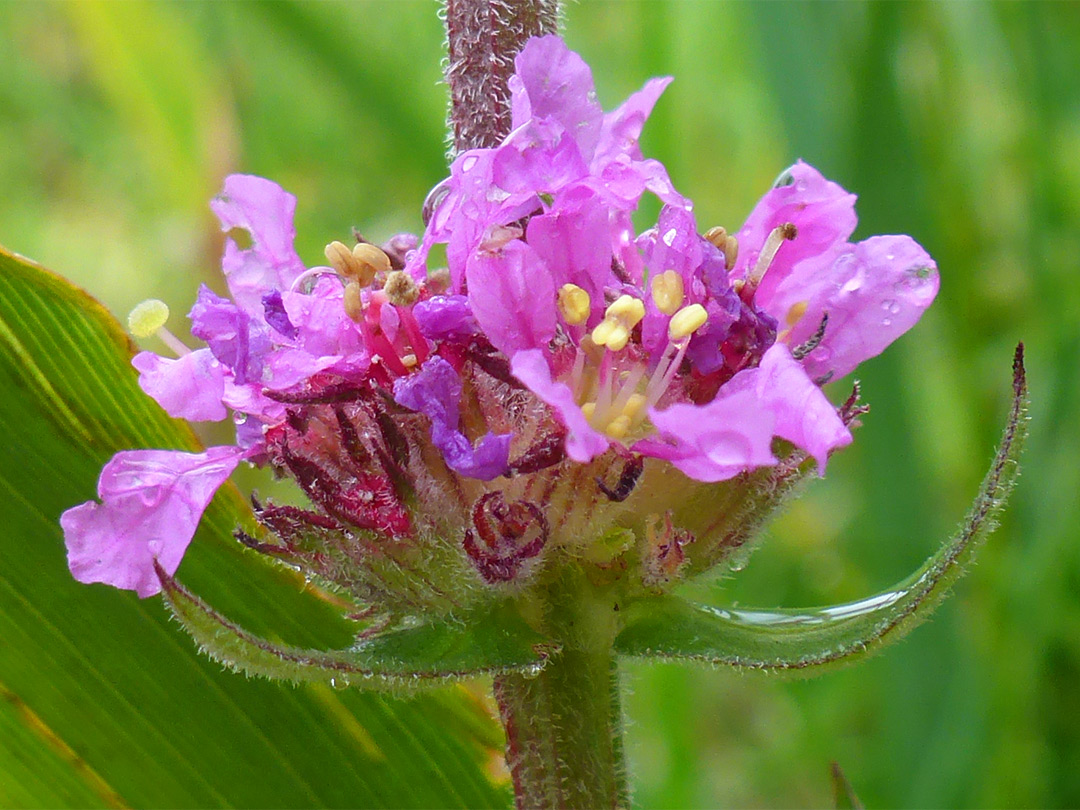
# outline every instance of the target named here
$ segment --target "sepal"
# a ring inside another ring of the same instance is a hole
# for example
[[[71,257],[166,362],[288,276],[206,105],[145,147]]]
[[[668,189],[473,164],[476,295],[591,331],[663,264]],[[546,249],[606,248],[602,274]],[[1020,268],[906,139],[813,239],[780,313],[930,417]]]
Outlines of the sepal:
[[[1028,400],[1022,345],[1017,347],[1013,370],[1013,403],[1003,439],[973,504],[959,530],[917,572],[890,589],[869,598],[845,604],[802,610],[768,610],[721,608],[698,605],[672,595],[634,600],[623,613],[626,623],[614,642],[617,653],[627,656],[693,660],[743,669],[798,672],[859,658],[906,634],[931,613],[972,559],[979,545],[996,526],[1018,472],[1018,459],[1027,431]]]
[[[373,689],[410,690],[439,685],[469,677],[515,672],[528,674],[540,671],[557,648],[530,628],[510,607],[500,603],[491,605],[479,615],[462,617],[453,622],[429,622],[387,630],[362,639],[349,650],[331,651],[309,650],[274,643],[251,633],[225,618],[158,567],[163,596],[173,615],[206,654],[227,667],[250,675],[294,682],[319,682],[338,687],[350,685]]]

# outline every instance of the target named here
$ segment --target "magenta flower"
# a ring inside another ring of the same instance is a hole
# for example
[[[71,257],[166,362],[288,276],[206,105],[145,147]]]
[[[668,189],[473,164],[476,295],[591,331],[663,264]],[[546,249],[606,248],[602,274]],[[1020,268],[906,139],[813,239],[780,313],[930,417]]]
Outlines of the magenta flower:
[[[553,547],[576,556],[614,524],[647,537],[636,558],[648,587],[673,577],[691,542],[708,539],[671,523],[685,496],[781,461],[824,471],[830,453],[851,442],[852,409],[840,413],[820,389],[825,380],[845,375],[912,326],[937,293],[937,266],[910,237],[882,236],[851,245],[855,198],[800,161],[766,194],[734,238],[718,228],[701,235],[689,201],[675,190],[663,165],[642,155],[637,139],[669,79],[654,80],[609,114],[598,105],[589,67],[556,36],[531,40],[518,56],[512,80],[512,130],[497,147],[464,151],[426,205],[427,228],[421,239],[400,233],[382,246],[329,244],[326,266],[305,268],[293,249],[295,199],[267,180],[233,175],[213,205],[225,231],[246,230],[250,247],[229,238],[222,263],[230,298],[203,287],[191,312],[192,334],[207,345],[174,359],[143,352],[134,359],[142,387],[171,414],[194,420],[217,420],[233,413],[238,445],[195,456],[154,450],[121,453],[105,468],[97,502],[75,507],[62,518],[75,576],[155,593],[152,560],[173,573],[210,496],[243,457],[296,479],[317,511],[261,504],[257,516],[280,543],[247,542],[358,595],[415,610],[461,588],[515,587],[539,570]],[[398,554],[395,564],[426,585],[380,584],[373,561]],[[664,203],[655,227],[636,234],[631,216],[647,192]],[[428,267],[431,247],[446,244],[447,268]]]

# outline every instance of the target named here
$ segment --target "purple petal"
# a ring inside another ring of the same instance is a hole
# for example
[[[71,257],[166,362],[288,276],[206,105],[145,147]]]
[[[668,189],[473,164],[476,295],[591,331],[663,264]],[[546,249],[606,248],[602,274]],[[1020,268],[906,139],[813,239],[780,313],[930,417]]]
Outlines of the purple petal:
[[[423,335],[432,340],[463,340],[479,332],[479,327],[469,307],[468,299],[461,295],[434,296],[427,300],[419,302],[413,307],[413,314]]]
[[[643,454],[667,460],[688,476],[698,481],[713,482],[729,479],[743,471],[777,463],[771,449],[775,420],[771,411],[761,408],[756,392],[746,389],[728,393],[724,392],[710,403],[701,406],[684,403],[675,404],[662,411],[650,409],[650,418],[659,433],[659,438],[640,441],[631,448]]]
[[[603,111],[595,99],[595,88],[590,68],[578,54],[570,50],[559,36],[549,35],[529,40],[515,59],[516,72],[510,81],[512,96],[512,126],[516,129],[528,120],[550,118],[558,121],[566,132],[573,134],[585,159],[590,159],[598,141],[603,120]]]
[[[815,379],[830,374],[835,378],[846,375],[864,360],[877,355],[915,324],[937,295],[940,282],[937,265],[920,245],[907,236],[876,236],[851,246],[837,257],[829,267],[818,269],[814,278],[805,279],[809,291],[798,289],[803,272],[775,295],[779,309],[788,307],[800,300],[809,300],[806,312],[792,330],[788,343],[794,347],[810,338],[818,328],[824,313],[829,315],[824,340],[804,361],[807,372]]]
[[[132,358],[132,365],[140,372],[139,386],[150,396],[171,416],[192,421],[218,421],[226,417],[226,409],[222,402],[224,394],[225,371],[208,349],[200,349],[177,359],[165,358],[148,351],[140,352]]]
[[[287,289],[304,268],[293,247],[295,232],[293,222],[296,198],[271,181],[251,175],[232,175],[226,178],[222,194],[211,202],[211,208],[218,217],[223,231],[238,229],[247,230],[252,243],[250,248],[242,248],[230,237],[226,242],[223,266],[233,298],[249,314],[260,315],[262,295],[273,289]]]
[[[280,290],[274,290],[264,295],[262,299],[265,321],[275,330],[286,339],[293,340],[298,336],[298,330],[291,322],[285,309]]]
[[[458,374],[448,361],[436,355],[426,361],[417,373],[397,380],[394,386],[395,402],[428,416],[432,424],[431,434],[433,443],[441,452],[448,467],[462,475],[483,480],[490,480],[508,472],[508,457],[512,434],[485,434],[474,447],[458,428],[462,383]]]
[[[492,179],[497,188],[510,193],[553,193],[588,175],[588,169],[573,134],[552,122],[532,121],[511,133],[503,145],[496,149],[492,164]]]
[[[555,410],[560,420],[567,430],[566,445],[567,455],[576,462],[586,463],[605,452],[611,444],[610,440],[588,423],[570,388],[564,384],[552,380],[550,369],[542,351],[537,348],[516,353],[511,360],[511,372],[520,380],[539,398]]]
[[[509,357],[517,351],[544,346],[554,337],[556,322],[556,289],[551,273],[533,248],[517,239],[491,251],[480,250],[471,257],[467,269],[468,298],[471,309],[481,328],[494,346]]]
[[[228,299],[216,295],[205,285],[201,284],[196,301],[189,314],[192,324],[192,335],[206,341],[215,358],[232,370],[237,384],[243,384],[249,380],[256,380],[261,376],[263,358],[272,346],[264,325],[252,319],[249,314]]]
[[[136,450],[117,453],[103,468],[98,484],[98,495],[102,503],[90,501],[68,510],[61,517],[70,569],[76,580],[84,583],[101,582],[134,591],[144,598],[160,592],[160,583],[152,567],[155,559],[170,576],[175,573],[213,494],[227,479],[243,456],[243,451],[235,447],[213,447],[200,454],[155,450]]]

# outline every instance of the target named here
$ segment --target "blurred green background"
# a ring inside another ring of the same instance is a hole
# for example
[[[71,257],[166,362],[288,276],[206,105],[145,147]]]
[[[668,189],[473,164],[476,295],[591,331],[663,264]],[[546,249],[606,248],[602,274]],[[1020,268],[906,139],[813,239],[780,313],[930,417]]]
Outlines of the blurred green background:
[[[653,74],[677,77],[646,130],[645,151],[665,161],[678,188],[696,200],[700,224],[736,227],[779,171],[800,156],[859,195],[860,235],[911,232],[941,264],[939,301],[912,333],[859,371],[870,413],[853,446],[831,462],[828,475],[771,528],[767,541],[738,575],[700,588],[715,600],[765,606],[815,605],[858,598],[884,588],[916,567],[961,518],[992,454],[1006,411],[1011,350],[1019,339],[1027,344],[1034,422],[1020,485],[1003,526],[933,621],[876,659],[811,681],[795,682],[668,665],[627,667],[628,743],[641,807],[821,806],[831,802],[827,765],[837,759],[867,805],[885,807],[1080,806],[1080,360],[1080,4],[811,4],[579,1],[566,8],[566,39],[593,66],[602,103],[609,109]],[[440,25],[435,2],[97,3],[0,3],[0,242],[73,279],[121,314],[151,295],[173,304],[177,332],[199,282],[215,278],[221,242],[206,204],[229,171],[254,172],[274,179],[299,196],[298,246],[305,261],[319,263],[322,245],[356,227],[372,238],[420,228],[419,202],[445,171]]]

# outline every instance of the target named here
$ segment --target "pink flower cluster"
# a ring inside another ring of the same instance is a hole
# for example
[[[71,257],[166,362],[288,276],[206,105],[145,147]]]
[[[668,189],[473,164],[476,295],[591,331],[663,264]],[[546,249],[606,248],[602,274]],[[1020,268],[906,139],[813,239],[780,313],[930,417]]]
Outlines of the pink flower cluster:
[[[556,36],[531,40],[517,58],[512,90],[512,131],[498,147],[461,153],[424,208],[428,227],[420,240],[399,235],[381,248],[387,265],[359,282],[342,271],[348,262],[306,269],[292,248],[294,198],[266,179],[232,175],[213,206],[225,231],[247,231],[250,247],[228,240],[223,265],[231,299],[202,288],[190,314],[193,334],[207,345],[173,360],[144,351],[134,358],[142,387],[172,415],[192,420],[220,420],[231,410],[237,426],[237,445],[194,454],[155,450],[121,452],[103,470],[96,501],[70,509],[62,518],[72,571],[81,582],[102,581],[146,595],[159,591],[152,560],[173,574],[213,493],[242,459],[275,464],[295,476],[329,520],[402,535],[413,525],[394,495],[422,456],[428,475],[458,481],[477,497],[461,511],[477,525],[461,541],[488,554],[503,541],[481,525],[512,526],[535,557],[549,531],[540,507],[528,501],[504,502],[508,480],[557,465],[587,464],[608,454],[631,463],[669,463],[693,480],[715,483],[775,462],[774,439],[783,439],[812,456],[822,471],[830,452],[851,442],[851,434],[819,387],[880,352],[916,322],[939,289],[936,264],[907,236],[878,236],[853,244],[855,197],[801,161],[785,172],[734,236],[716,228],[700,234],[689,201],[675,190],[662,163],[642,157],[638,136],[669,79],[652,80],[611,113],[597,105],[590,69]],[[664,203],[656,227],[636,235],[631,218],[646,191]],[[426,440],[445,469],[431,474],[431,456],[406,427],[419,413],[426,419]],[[427,265],[431,249],[446,244],[446,272]],[[485,562],[505,579],[520,563]],[[526,423],[519,414],[538,409],[549,415]]]

